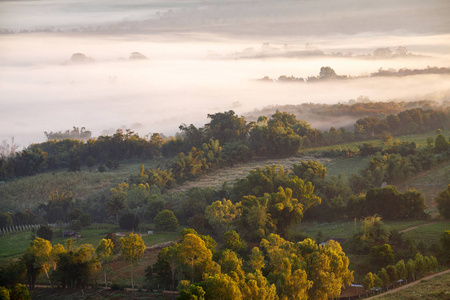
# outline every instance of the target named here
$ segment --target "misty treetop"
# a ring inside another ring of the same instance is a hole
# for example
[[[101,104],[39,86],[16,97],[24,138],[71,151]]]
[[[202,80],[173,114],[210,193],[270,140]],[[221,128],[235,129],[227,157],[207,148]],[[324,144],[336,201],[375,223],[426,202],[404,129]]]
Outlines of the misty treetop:
[[[296,77],[292,75],[290,76],[283,75],[279,76],[277,81],[283,83],[313,83],[334,80],[345,80],[358,79],[372,77],[401,77],[417,75],[432,74],[443,74],[447,75],[450,74],[450,68],[442,67],[431,67],[429,66],[425,69],[413,69],[403,68],[398,70],[390,68],[386,70],[379,68],[377,72],[372,73],[369,75],[354,76],[342,75],[338,75],[334,69],[329,66],[322,66],[318,75],[319,76],[309,76],[305,79]],[[374,57],[381,58],[391,57],[390,50],[389,48],[379,48],[374,52]],[[267,82],[273,82],[274,80],[267,76],[265,76],[258,81]]]

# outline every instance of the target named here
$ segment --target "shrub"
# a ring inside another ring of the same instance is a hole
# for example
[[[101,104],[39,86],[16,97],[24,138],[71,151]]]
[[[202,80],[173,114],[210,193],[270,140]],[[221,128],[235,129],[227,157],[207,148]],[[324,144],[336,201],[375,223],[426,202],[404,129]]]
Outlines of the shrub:
[[[5,287],[0,287],[0,300],[9,300],[10,298],[10,290]]]
[[[50,226],[46,225],[41,225],[38,229],[36,233],[38,237],[45,239],[49,241],[52,241],[53,232]]]
[[[165,209],[158,213],[154,219],[155,223],[155,229],[158,231],[176,231],[179,225],[178,221],[176,217],[172,211]]]
[[[12,289],[10,294],[10,298],[16,300],[31,300],[31,297],[27,287],[25,285],[21,284],[16,284],[13,289]]]

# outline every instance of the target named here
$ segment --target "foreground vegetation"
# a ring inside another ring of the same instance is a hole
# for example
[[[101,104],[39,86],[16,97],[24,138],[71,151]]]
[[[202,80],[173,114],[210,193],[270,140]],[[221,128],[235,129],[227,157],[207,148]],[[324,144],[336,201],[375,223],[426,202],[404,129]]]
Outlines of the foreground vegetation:
[[[394,140],[391,134],[418,132],[448,126],[448,110],[442,107],[437,110],[414,109],[385,117],[364,117],[357,120],[353,131],[333,128],[323,132],[289,114],[278,111],[269,118],[263,116],[251,124],[231,111],[207,116],[212,120],[203,128],[181,125],[182,137],[163,140],[158,134],[144,140],[130,131],[85,142],[80,140],[54,140],[2,159],[2,176],[9,181],[0,187],[8,212],[0,212],[0,225],[5,242],[0,247],[3,257],[0,282],[12,292],[18,282],[27,283],[31,289],[38,283],[71,288],[95,287],[101,280],[103,284],[178,291],[180,299],[210,299],[222,294],[233,299],[249,298],[284,299],[320,299],[339,296],[341,289],[354,281],[363,282],[366,289],[394,287],[398,279],[411,281],[450,263],[450,232],[446,230],[449,223],[441,220],[431,221],[432,217],[450,218],[450,184],[446,190],[444,177],[439,179],[428,199],[419,191],[409,189],[406,184],[428,174],[446,174],[450,155],[450,143],[441,130],[417,138],[417,142]],[[320,146],[329,144],[335,146],[308,150],[308,161],[298,155],[302,146]],[[17,174],[28,175],[48,169],[54,172],[12,180]],[[26,231],[30,224],[41,224],[31,237]],[[218,179],[197,180],[215,172]],[[36,201],[37,195],[46,195],[49,199]],[[139,157],[149,164],[138,167]],[[221,170],[237,164],[241,171],[235,169]],[[195,181],[200,185],[191,184],[180,188],[183,183]],[[61,166],[67,166],[71,172],[60,171]],[[133,163],[124,165],[124,159],[133,159]],[[360,143],[337,146],[338,142]],[[68,240],[63,235],[79,236]],[[99,163],[98,169],[93,172],[92,167]],[[259,166],[264,161],[272,165]],[[180,224],[185,228],[179,235]],[[57,224],[53,228],[44,224]]]

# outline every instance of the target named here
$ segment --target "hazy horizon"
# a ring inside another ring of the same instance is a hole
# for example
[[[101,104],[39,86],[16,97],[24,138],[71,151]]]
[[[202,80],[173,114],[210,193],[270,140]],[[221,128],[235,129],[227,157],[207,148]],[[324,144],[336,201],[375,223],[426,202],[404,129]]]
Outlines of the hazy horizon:
[[[321,66],[330,66],[340,75],[358,76],[375,72],[379,69],[422,68],[429,66],[450,67],[449,3],[438,1],[344,1],[340,2],[328,1],[185,1],[135,1],[131,4],[114,1],[39,1],[0,1],[0,121],[0,141],[13,137],[21,147],[45,141],[44,131],[64,131],[76,126],[93,130],[93,136],[112,132],[121,127],[130,128],[142,135],[157,132],[172,136],[182,123],[200,125],[207,123],[207,114],[233,109],[239,115],[270,105],[317,103],[335,103],[366,96],[373,100],[384,101],[392,99],[407,100],[419,99],[429,94],[449,93],[450,87],[448,76],[426,75],[397,78],[371,78],[340,82],[305,84],[262,83],[255,80],[266,76],[277,78],[281,75],[304,77],[318,75]],[[264,43],[287,52],[303,51],[316,48],[328,55],[312,57],[285,57],[281,56],[242,58],[241,53],[262,53]],[[365,59],[361,57],[332,57],[332,52],[351,53],[355,56],[372,54],[375,49],[388,47],[394,52],[401,45],[416,55],[393,59]],[[90,59],[82,63],[71,62],[74,53],[82,53]],[[129,60],[132,52],[140,52],[148,60]]]

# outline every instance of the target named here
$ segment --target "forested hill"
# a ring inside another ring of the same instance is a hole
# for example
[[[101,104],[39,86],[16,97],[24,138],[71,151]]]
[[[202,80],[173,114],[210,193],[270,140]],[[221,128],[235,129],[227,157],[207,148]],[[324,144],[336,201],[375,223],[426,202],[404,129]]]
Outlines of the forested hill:
[[[277,111],[269,116],[261,114],[256,121],[250,122],[233,111],[208,115],[210,122],[198,128],[192,124],[188,125],[183,124],[179,128],[181,132],[177,137],[163,138],[161,134],[155,133],[144,139],[130,130],[118,130],[113,136],[102,136],[85,141],[77,139],[50,140],[46,142],[32,145],[22,151],[13,153],[5,151],[1,151],[0,180],[32,175],[49,170],[55,170],[63,168],[73,171],[79,171],[82,163],[90,167],[98,165],[100,170],[117,167],[120,161],[126,159],[152,159],[158,157],[174,158],[165,166],[152,171],[148,175],[167,173],[167,177],[172,177],[169,172],[173,173],[174,180],[168,180],[168,186],[190,180],[214,169],[248,160],[255,157],[287,157],[306,147],[331,145],[344,142],[361,141],[387,135],[395,136],[448,128],[450,124],[450,111],[446,103],[439,105],[435,102],[425,101],[410,103],[402,102],[374,103],[370,102],[365,103],[329,105],[303,105],[299,107],[301,111],[316,115],[322,114],[329,117],[355,116],[355,121],[350,129],[343,127],[337,128],[338,123],[326,130],[316,129],[304,120],[298,119],[295,114]]]

